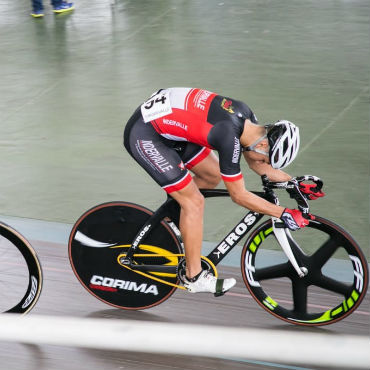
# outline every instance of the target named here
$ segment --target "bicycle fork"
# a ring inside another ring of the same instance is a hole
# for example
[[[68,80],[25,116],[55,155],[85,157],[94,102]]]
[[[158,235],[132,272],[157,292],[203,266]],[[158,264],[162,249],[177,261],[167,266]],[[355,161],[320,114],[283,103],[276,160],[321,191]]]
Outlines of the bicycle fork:
[[[291,235],[290,230],[284,227],[284,223],[280,219],[276,217],[271,217],[272,221],[273,229],[276,239],[294,268],[300,278],[302,278],[308,274],[308,269],[303,266],[298,266],[303,264],[302,262],[297,260],[292,251],[291,243],[297,248],[299,248],[298,244],[294,240]],[[262,180],[266,194],[269,200],[273,202],[274,204],[279,205],[279,201],[278,198],[272,189],[267,186],[268,182],[268,179],[266,175],[262,175]]]
[[[290,230],[285,228],[280,225],[282,224],[281,220],[275,217],[272,217],[273,228],[275,236],[284,252],[293,266],[296,271],[298,276],[302,278],[308,274],[307,268],[303,266],[299,266],[299,263],[293,253],[289,240],[294,243],[295,242],[291,235]]]

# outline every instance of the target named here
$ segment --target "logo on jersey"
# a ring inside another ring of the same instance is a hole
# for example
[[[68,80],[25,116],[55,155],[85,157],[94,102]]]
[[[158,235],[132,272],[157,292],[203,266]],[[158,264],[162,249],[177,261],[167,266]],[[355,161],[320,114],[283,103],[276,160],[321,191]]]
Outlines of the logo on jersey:
[[[160,153],[151,140],[138,140],[136,146],[137,149],[142,158],[147,162],[153,167],[161,173],[169,171],[173,168],[170,164]]]
[[[172,120],[168,119],[163,119],[163,121],[162,122],[167,125],[178,127],[186,131],[188,130],[188,126],[186,124]]]
[[[238,138],[234,137],[234,147],[232,159],[232,163],[239,163],[240,151],[240,142]]]
[[[236,113],[233,110],[232,101],[225,98],[224,98],[221,103],[221,107],[225,110],[232,114]]]
[[[178,166],[182,171],[185,170],[185,166],[183,162],[181,161],[178,165]]]
[[[194,103],[195,107],[200,109],[204,111],[206,107],[206,103],[208,98],[210,97],[212,93],[206,90],[200,90],[196,95],[194,99]]]

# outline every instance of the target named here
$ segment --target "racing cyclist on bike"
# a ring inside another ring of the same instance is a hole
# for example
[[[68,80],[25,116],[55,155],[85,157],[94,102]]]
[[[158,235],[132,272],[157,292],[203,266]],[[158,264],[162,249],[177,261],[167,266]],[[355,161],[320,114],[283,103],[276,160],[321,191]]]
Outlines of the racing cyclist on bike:
[[[186,270],[184,278],[184,286],[192,293],[201,292],[224,293],[237,283],[234,278],[218,279],[201,268],[201,249],[203,237],[203,224],[204,198],[198,188],[215,188],[223,180],[232,200],[239,205],[256,212],[280,218],[288,229],[296,230],[307,225],[308,221],[299,210],[285,208],[271,203],[247,190],[240,168],[240,159],[242,153],[250,169],[261,175],[266,174],[271,181],[287,181],[293,178],[281,170],[292,162],[298,153],[300,140],[298,127],[289,121],[283,120],[264,126],[259,125],[255,115],[245,103],[205,90],[193,88],[170,88],[157,91],[145,102],[139,106],[126,124],[124,135],[124,145],[130,154],[159,185],[179,203],[181,209],[180,216],[180,229],[185,248]],[[325,195],[321,192],[315,192],[314,185],[302,184],[300,189],[310,200]],[[218,151],[218,159],[212,151]],[[189,170],[193,173],[191,177]]]

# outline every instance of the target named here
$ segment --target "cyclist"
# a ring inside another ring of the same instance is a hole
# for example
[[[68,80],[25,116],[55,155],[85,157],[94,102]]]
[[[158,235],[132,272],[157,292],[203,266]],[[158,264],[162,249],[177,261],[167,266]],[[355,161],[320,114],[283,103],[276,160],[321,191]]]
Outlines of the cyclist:
[[[204,199],[198,188],[215,188],[223,180],[232,200],[239,205],[256,212],[280,218],[290,230],[295,230],[307,225],[309,221],[303,217],[300,211],[286,208],[273,204],[246,190],[240,167],[242,153],[249,167],[259,175],[266,174],[271,181],[289,181],[292,177],[281,170],[295,160],[299,147],[299,129],[291,122],[284,120],[266,126],[258,125],[257,118],[248,106],[244,103],[206,90],[194,88],[169,88],[157,91],[148,100],[138,107],[127,123],[124,134],[124,145],[130,154],[159,185],[179,203],[181,209],[180,216],[180,228],[185,248],[186,270],[184,278],[184,285],[191,293],[202,292],[222,293],[233,287],[236,282],[234,278],[218,279],[201,268],[201,250],[203,235],[203,221]],[[302,185],[301,191],[311,200],[325,195],[308,185]],[[212,151],[218,151],[218,159]],[[189,170],[193,173],[191,177]]]

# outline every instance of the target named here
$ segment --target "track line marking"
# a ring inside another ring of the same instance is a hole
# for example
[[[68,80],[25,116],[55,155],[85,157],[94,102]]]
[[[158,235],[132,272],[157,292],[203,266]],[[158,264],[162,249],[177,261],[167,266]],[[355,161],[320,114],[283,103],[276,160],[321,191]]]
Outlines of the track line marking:
[[[172,8],[170,9],[169,9],[159,16],[155,18],[153,18],[151,22],[146,24],[139,28],[135,31],[124,38],[119,41],[126,41],[130,39],[132,37],[139,33],[143,30],[149,27],[150,27],[158,21],[166,16],[171,12],[177,8]]]
[[[368,87],[363,88],[360,93],[350,101],[350,102],[333,120],[317,134],[300,150],[300,154],[307,150],[310,146],[328,130],[337,123],[340,118],[349,110],[350,110],[355,103],[357,103],[358,99],[365,93],[369,91]]]
[[[17,108],[12,112],[7,115],[2,121],[5,122],[16,114],[22,110],[27,106],[35,102],[40,98],[50,91],[54,89],[62,80],[61,78],[60,80],[56,82],[50,86],[46,88],[32,97],[27,101],[23,104]]]

